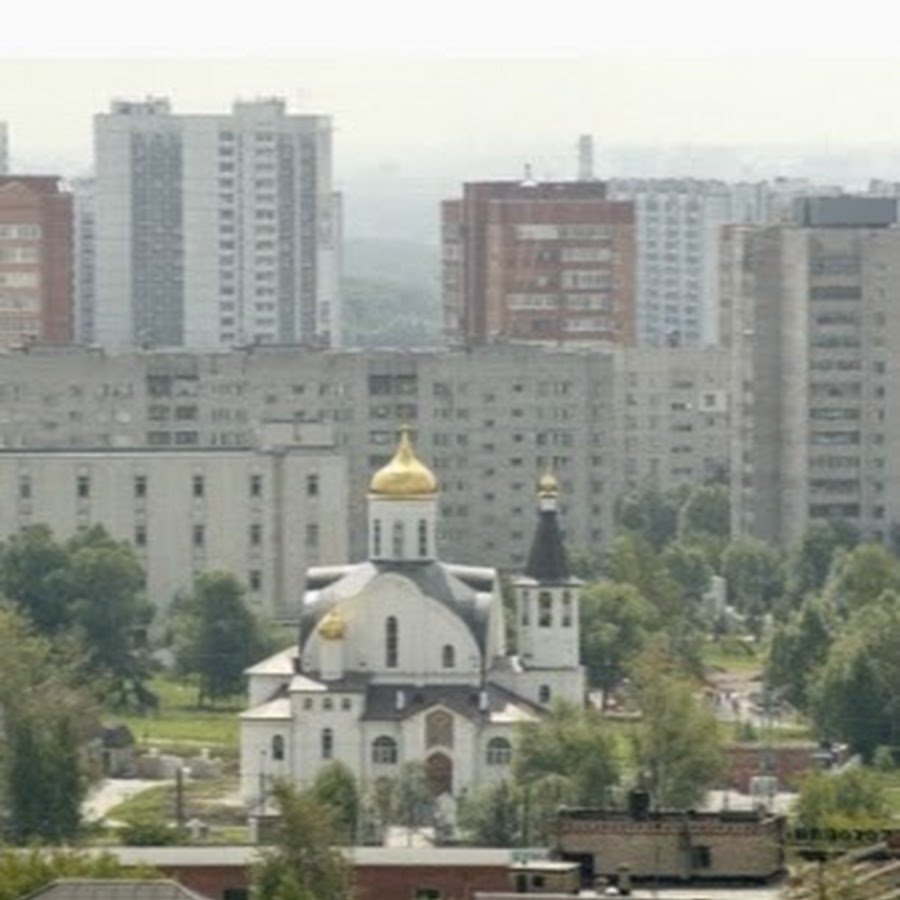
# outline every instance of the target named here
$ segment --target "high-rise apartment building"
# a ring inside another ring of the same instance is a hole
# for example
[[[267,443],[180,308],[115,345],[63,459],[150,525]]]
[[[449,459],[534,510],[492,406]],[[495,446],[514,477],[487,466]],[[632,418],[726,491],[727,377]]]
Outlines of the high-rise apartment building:
[[[96,261],[94,194],[95,181],[91,178],[81,178],[70,181],[73,198],[74,250],[74,336],[77,343],[89,345],[95,342],[94,323],[94,314],[96,283]]]
[[[235,103],[231,115],[175,115],[167,99],[150,98],[143,102],[114,101],[110,112],[95,116],[96,185],[95,189],[96,251],[95,341],[108,346],[149,345],[209,347],[261,343],[299,343],[329,346],[339,344],[338,253],[340,240],[331,175],[331,121],[326,115],[290,115],[280,98]]]
[[[726,230],[723,246],[723,299],[729,311],[727,343],[734,362],[732,385],[733,404],[732,503],[734,529],[782,544],[796,539],[810,521],[840,521],[855,527],[865,538],[887,540],[900,520],[900,468],[891,450],[900,440],[900,385],[889,355],[900,339],[900,230],[897,226],[897,200],[847,196],[801,200],[795,223],[768,227],[735,226]]]
[[[677,345],[698,347],[715,345],[720,340],[719,305],[719,254],[721,230],[727,224],[774,224],[789,217],[794,199],[815,190],[817,194],[836,193],[841,189],[816,187],[801,179],[777,179],[771,182],[739,183],[685,178],[659,179],[610,179],[609,196],[614,199],[632,201],[635,209],[636,249],[635,284],[637,342],[643,346]]]
[[[58,178],[46,176],[0,176],[0,346],[22,345],[37,342],[47,344],[67,344],[72,342],[72,195],[61,189]]]
[[[442,284],[444,336],[447,343],[471,345],[509,341],[520,341],[562,345],[591,343],[630,344],[634,338],[634,223],[632,203],[610,200],[603,182],[557,182],[537,183],[528,178],[524,182],[502,181],[465,184],[462,199],[442,203]]]

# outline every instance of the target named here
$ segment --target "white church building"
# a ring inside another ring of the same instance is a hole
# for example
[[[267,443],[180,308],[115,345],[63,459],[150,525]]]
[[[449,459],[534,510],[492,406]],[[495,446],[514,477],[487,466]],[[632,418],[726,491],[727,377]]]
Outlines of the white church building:
[[[558,484],[550,472],[539,479],[537,525],[525,573],[514,581],[516,654],[508,652],[499,574],[492,568],[455,565],[436,558],[438,481],[416,456],[405,430],[392,460],[372,477],[368,497],[369,559],[356,564],[308,569],[298,643],[249,668],[249,708],[241,714],[241,789],[245,802],[256,805],[272,778],[282,777],[300,785],[310,783],[323,767],[338,759],[355,773],[363,788],[381,776],[395,776],[406,761],[422,761],[431,793],[455,795],[508,775],[518,725],[538,719],[557,698],[583,704],[586,681],[579,660],[579,582],[568,570],[557,516]]]

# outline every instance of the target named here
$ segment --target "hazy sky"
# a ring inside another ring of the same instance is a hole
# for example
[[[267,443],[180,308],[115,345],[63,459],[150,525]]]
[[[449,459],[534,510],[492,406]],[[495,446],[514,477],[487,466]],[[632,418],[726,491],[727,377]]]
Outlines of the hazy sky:
[[[649,0],[613,5],[563,0],[543,3],[459,0],[438,4],[400,0],[360,3],[338,0],[214,4],[169,0],[127,4],[87,0],[81,3],[17,4],[16,26],[0,35],[0,118],[9,123],[13,164],[20,169],[62,163],[69,169],[90,163],[91,115],[108,108],[111,97],[171,96],[176,112],[226,111],[235,97],[285,96],[295,111],[328,112],[335,118],[337,172],[392,161],[426,162],[462,156],[557,154],[568,159],[579,133],[594,133],[599,147],[627,144],[806,144],[823,150],[844,145],[900,145],[900,58],[895,52],[897,25],[891,5],[867,0],[850,8],[797,0],[763,0],[740,4],[708,0]]]

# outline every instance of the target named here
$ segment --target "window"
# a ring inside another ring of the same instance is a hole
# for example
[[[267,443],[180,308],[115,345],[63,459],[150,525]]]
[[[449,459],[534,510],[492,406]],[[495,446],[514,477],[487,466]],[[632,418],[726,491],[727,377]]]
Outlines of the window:
[[[702,845],[697,845],[690,848],[691,858],[691,864],[692,868],[709,868],[712,864],[711,847]]]
[[[192,481],[192,493],[195,498],[203,497],[205,493],[205,481],[203,475],[194,475]]]
[[[372,746],[372,753],[371,757],[374,764],[390,765],[398,763],[398,752],[396,740],[388,736],[380,736],[373,741]]]
[[[252,591],[259,591],[262,587],[262,570],[254,569],[249,571],[248,576],[248,580],[249,586]]]
[[[341,700],[341,709],[345,711],[352,710],[352,699],[349,697],[343,697]]]
[[[258,523],[254,523],[250,525],[249,532],[249,541],[252,546],[259,546],[262,542],[262,525]]]
[[[333,757],[334,743],[333,732],[331,728],[324,728],[321,733],[321,757],[324,759],[330,759]]]
[[[32,492],[32,485],[30,476],[21,476],[19,480],[19,498],[25,500],[31,498]]]
[[[486,756],[486,761],[488,765],[510,765],[512,754],[512,746],[506,738],[496,737],[490,740],[487,745]]]
[[[418,552],[420,557],[423,558],[427,557],[428,553],[428,533],[426,520],[420,519],[418,523]]]
[[[306,492],[307,496],[313,497],[319,495],[319,478],[318,474],[309,474],[306,479]]]
[[[145,525],[138,525],[135,527],[134,538],[135,546],[142,547],[146,546],[147,540],[147,530]]]
[[[540,686],[538,694],[539,702],[543,704],[549,703],[551,698],[551,691],[550,686],[545,684]]]
[[[392,528],[392,553],[395,558],[400,558],[403,556],[404,534],[404,528],[403,523],[399,521],[394,521]]]
[[[569,591],[564,591],[562,599],[562,606],[561,623],[563,627],[571,627],[572,623],[572,598]]]
[[[539,612],[538,623],[540,627],[550,627],[552,624],[552,596],[549,592],[543,591],[539,593]]]
[[[381,521],[376,519],[373,523],[373,556],[377,558],[381,555]]]
[[[308,548],[317,548],[319,545],[319,527],[317,523],[307,523],[306,530],[305,543]]]
[[[399,645],[398,622],[396,617],[391,616],[386,619],[385,624],[385,664],[387,668],[396,668],[398,665],[398,653]]]
[[[205,526],[202,524],[194,524],[192,532],[192,539],[194,547],[202,547],[205,543]]]
[[[88,475],[79,475],[77,478],[77,497],[84,500],[90,496],[90,480]]]
[[[322,709],[330,712],[333,708],[333,699],[330,697],[323,698]]]
[[[284,759],[284,736],[277,734],[273,736],[271,744],[271,757],[273,760],[280,761]]]
[[[303,700],[303,710],[312,710],[314,705],[312,697],[305,697]]]
[[[263,493],[263,479],[261,474],[254,474],[250,476],[249,492],[251,497],[261,497]]]
[[[145,498],[147,494],[147,475],[138,475],[134,477],[134,497],[140,499]]]
[[[444,668],[455,668],[455,649],[453,645],[448,644],[443,646],[442,651],[442,664]]]

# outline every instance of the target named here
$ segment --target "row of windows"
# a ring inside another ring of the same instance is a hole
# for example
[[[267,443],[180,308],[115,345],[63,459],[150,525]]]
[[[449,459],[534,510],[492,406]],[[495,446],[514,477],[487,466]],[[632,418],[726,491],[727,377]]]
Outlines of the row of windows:
[[[404,554],[404,523],[400,521],[395,521],[392,526],[391,540],[392,544],[392,556],[401,558]],[[428,538],[427,523],[424,519],[418,521],[417,532],[417,551],[420,558],[426,558],[428,554]],[[375,558],[382,555],[382,529],[381,520],[375,519],[373,526],[373,550]]]

